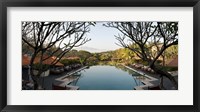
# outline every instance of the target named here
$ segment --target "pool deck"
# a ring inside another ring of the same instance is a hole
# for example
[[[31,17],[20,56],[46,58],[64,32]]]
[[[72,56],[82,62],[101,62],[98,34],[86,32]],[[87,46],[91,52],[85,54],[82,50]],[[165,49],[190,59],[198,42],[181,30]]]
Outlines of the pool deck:
[[[57,84],[55,83],[60,83],[61,86],[64,86],[72,88],[72,89],[69,90],[76,90],[80,88],[77,86],[72,87],[71,85],[67,85],[70,83],[78,79],[79,77],[78,75],[74,75],[77,77],[70,77],[74,74],[88,67],[86,66],[84,66],[80,68],[72,71],[70,72],[62,73],[64,74],[54,75],[50,74],[49,76],[44,78],[44,86],[46,90],[52,90],[52,85],[53,83]]]
[[[148,87],[152,87],[156,85],[154,84],[159,82],[159,79],[152,77],[149,75],[141,71],[136,70],[128,66],[125,65],[123,66],[134,71],[135,72],[136,72],[142,75],[143,76],[148,77],[143,80],[140,81],[145,85],[143,85],[134,87],[133,89],[138,90],[148,90]]]
[[[68,77],[84,69],[88,67],[89,66],[85,66],[81,68],[74,71],[70,72],[67,74],[63,76],[56,79],[54,80],[59,81],[68,81],[65,79],[68,79]]]
[[[62,85],[63,86],[65,86],[71,88],[70,90],[76,90],[80,88],[78,86],[74,86],[68,85],[72,82],[78,79],[79,77],[79,75],[72,75],[78,72],[87,68],[87,66],[84,66],[80,68],[72,71],[70,72],[66,72],[62,74],[56,75],[49,75],[49,76],[44,78],[44,86],[46,90],[52,90],[52,84],[55,83],[55,84],[58,83]],[[148,90],[149,87],[153,87],[158,86],[160,81],[159,76],[160,75],[155,75],[149,74],[145,72],[132,68],[128,66],[122,65],[128,69],[132,70],[140,74],[145,77],[147,78],[141,79],[141,81],[144,85],[134,87],[133,89],[136,90]],[[168,84],[171,82],[169,81],[165,78],[164,77],[164,82],[165,84],[168,88],[168,90],[173,90],[172,85]],[[171,72],[171,73],[176,79],[177,81],[178,79],[178,73],[177,71],[175,72]]]
[[[134,87],[133,89],[136,90],[148,90],[149,87],[155,87],[159,85],[160,81],[159,77],[158,76],[154,77],[151,77],[153,76],[149,74],[142,71],[140,71],[125,65],[123,65],[123,66],[136,72],[148,78],[144,79],[146,80],[141,80],[141,81],[144,85]],[[162,79],[164,80],[164,85],[166,85],[165,87],[168,89],[173,90],[175,89],[171,83],[170,85],[170,81],[166,78]],[[176,71],[177,72],[172,72],[170,73],[174,76],[177,81],[178,81],[178,72]]]
[[[89,66],[85,66],[81,68],[74,71],[68,73],[68,74],[58,78],[57,77],[53,83],[55,84],[55,82],[60,82],[64,88],[64,86],[71,89],[68,90],[77,90],[80,88],[77,86],[73,86],[69,85],[70,83],[74,81],[79,79],[79,76],[75,77],[69,77],[76,73],[82,70],[87,68]]]

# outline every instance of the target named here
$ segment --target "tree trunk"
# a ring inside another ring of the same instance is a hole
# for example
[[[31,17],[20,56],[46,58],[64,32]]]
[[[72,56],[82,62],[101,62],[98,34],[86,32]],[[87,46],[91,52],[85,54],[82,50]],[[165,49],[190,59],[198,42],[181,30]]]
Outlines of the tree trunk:
[[[163,83],[163,76],[160,76],[160,82],[159,86],[162,90],[166,90],[166,88],[164,88]]]
[[[34,90],[37,90],[38,89],[38,85],[37,81],[34,81]]]
[[[163,57],[163,66],[165,66],[165,55],[161,56]]]
[[[174,77],[169,73],[163,70],[161,70],[155,67],[155,63],[156,61],[159,57],[159,56],[163,55],[162,54],[165,50],[166,49],[168,48],[166,47],[164,48],[162,48],[160,52],[158,54],[154,60],[147,61],[149,62],[149,64],[150,68],[154,70],[154,72],[160,75],[161,75],[161,77],[165,76],[166,77],[171,81],[175,88],[176,89],[178,89],[178,84]]]
[[[40,81],[34,81],[34,90],[39,90],[43,89],[42,85],[38,82]]]
[[[30,74],[34,84],[34,90],[35,90],[39,89],[40,85],[39,87],[39,77],[33,73],[33,69],[34,71],[33,67],[34,61],[37,54],[37,52],[34,52],[34,53],[31,58],[30,63]]]
[[[178,84],[174,77],[169,73],[165,71],[159,69],[154,66],[151,66],[151,69],[153,69],[155,73],[160,74],[162,78],[164,75],[166,77],[171,81],[175,88],[176,89],[178,89]]]
[[[34,83],[34,90],[37,90],[39,88],[39,78],[38,77],[34,75],[34,73],[33,73],[33,69],[31,69],[31,77]],[[32,67],[31,67],[32,68]]]

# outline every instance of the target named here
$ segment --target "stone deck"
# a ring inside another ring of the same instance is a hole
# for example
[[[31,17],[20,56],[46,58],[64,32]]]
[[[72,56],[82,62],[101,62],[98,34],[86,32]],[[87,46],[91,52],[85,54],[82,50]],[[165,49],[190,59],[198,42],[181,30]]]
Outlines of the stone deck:
[[[146,77],[148,77],[143,80],[140,81],[145,85],[143,85],[134,87],[135,90],[148,90],[149,87],[154,87],[158,86],[160,81],[159,76],[159,75],[154,74],[156,75],[146,73],[142,71],[137,70],[128,66],[125,66],[125,67],[134,71]],[[173,90],[175,89],[172,84],[170,80],[168,78],[164,77],[163,79],[163,83],[164,87],[168,90]],[[178,80],[178,71],[174,71],[176,72],[171,72],[171,73],[175,78],[177,82]]]
[[[55,75],[50,74],[49,76],[42,78],[41,79],[41,84],[43,81],[43,86],[45,89],[46,90],[52,90],[52,86],[53,82],[55,84],[59,83],[63,86],[71,86],[69,85],[68,84],[75,80],[77,80],[79,76],[74,75],[74,77],[72,77],[72,75],[88,67],[86,66],[83,67],[75,70],[74,70],[70,72],[66,72],[61,74]],[[71,90],[78,89],[79,89],[79,87],[75,87]]]

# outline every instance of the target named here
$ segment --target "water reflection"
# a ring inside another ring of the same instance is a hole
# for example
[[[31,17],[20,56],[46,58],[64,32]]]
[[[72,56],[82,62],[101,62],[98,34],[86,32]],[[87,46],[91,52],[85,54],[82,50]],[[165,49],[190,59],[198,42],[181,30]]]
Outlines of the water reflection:
[[[78,77],[77,79],[73,81],[70,85],[79,86],[81,90],[131,90],[136,86],[142,85],[144,84],[140,81],[146,79],[146,77],[141,75],[137,73],[132,70],[126,68],[122,66],[102,66],[97,65],[99,66],[91,66],[90,68],[86,69],[83,70],[73,75],[72,77]]]

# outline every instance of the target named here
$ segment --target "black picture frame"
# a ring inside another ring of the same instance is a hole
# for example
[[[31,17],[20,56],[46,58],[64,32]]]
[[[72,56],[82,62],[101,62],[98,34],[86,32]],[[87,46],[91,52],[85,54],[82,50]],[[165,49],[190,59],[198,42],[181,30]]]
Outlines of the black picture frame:
[[[199,61],[200,51],[200,38],[199,40],[200,32],[200,0],[2,0],[0,3],[0,110],[3,112],[31,112],[38,111],[36,112],[45,111],[53,111],[57,112],[58,111],[77,112],[86,111],[90,112],[97,111],[95,112],[105,111],[109,111],[111,112],[118,111],[133,112],[131,111],[146,112],[161,112],[159,111],[166,112],[199,112],[199,96],[200,90],[199,81],[200,79],[198,75],[200,74],[199,69],[200,59]],[[87,105],[76,106],[78,105],[66,106],[46,106],[42,105],[26,106],[11,105],[7,105],[7,7],[76,7],[74,6],[81,7],[193,7],[193,37],[193,53],[194,51],[193,58],[194,56],[193,65],[193,77],[194,75],[193,82],[193,105],[161,105],[163,106],[155,105],[141,105],[137,106],[125,105],[127,106],[112,105],[108,106],[104,105],[91,106]]]

